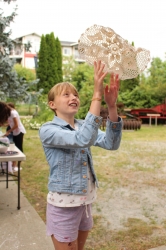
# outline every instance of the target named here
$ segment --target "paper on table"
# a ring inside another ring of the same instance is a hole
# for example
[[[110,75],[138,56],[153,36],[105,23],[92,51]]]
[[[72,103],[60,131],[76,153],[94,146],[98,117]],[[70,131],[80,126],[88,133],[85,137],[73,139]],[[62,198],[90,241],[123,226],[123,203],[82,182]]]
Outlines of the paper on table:
[[[9,147],[9,151],[15,151],[15,144],[14,143],[10,143]]]

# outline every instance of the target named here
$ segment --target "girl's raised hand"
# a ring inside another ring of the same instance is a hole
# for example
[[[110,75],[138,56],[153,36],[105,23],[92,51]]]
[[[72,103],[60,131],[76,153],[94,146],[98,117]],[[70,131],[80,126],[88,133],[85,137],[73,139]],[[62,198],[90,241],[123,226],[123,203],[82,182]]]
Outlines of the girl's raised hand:
[[[116,102],[118,97],[118,93],[120,84],[119,82],[119,78],[118,74],[111,74],[110,77],[110,86],[106,85],[105,89],[104,90],[104,98],[106,103],[109,109],[110,108],[116,107]]]
[[[101,98],[102,98],[103,92],[103,83],[104,79],[107,74],[107,72],[103,72],[105,66],[106,65],[102,63],[100,59],[99,61],[96,62],[95,60],[94,65],[94,96]]]

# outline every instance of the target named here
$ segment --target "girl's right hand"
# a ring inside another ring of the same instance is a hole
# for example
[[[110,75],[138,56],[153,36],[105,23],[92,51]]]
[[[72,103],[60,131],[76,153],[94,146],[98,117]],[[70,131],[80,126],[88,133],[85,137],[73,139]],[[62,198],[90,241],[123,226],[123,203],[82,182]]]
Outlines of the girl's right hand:
[[[97,116],[100,116],[100,112],[101,106],[102,97],[104,90],[103,82],[105,77],[107,74],[107,72],[103,72],[105,66],[102,62],[101,64],[101,60],[94,62],[94,91],[91,104],[90,109],[89,111],[93,114]]]
[[[94,65],[94,89],[93,98],[102,98],[104,87],[103,88],[103,83],[104,79],[108,72],[103,72],[105,65],[105,64],[101,62],[101,60],[100,60],[96,62],[95,60]]]

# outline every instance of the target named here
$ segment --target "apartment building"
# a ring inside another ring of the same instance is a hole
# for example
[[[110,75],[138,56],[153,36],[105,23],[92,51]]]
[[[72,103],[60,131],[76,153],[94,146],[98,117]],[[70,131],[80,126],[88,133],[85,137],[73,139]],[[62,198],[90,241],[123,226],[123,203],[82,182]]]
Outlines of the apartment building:
[[[37,61],[37,53],[39,52],[40,46],[41,37],[39,34],[35,33],[31,33],[18,38],[14,39],[14,47],[12,51],[10,53],[10,58],[14,58],[15,59],[17,63],[19,63],[24,67],[32,69],[35,69]],[[67,56],[73,56],[74,60],[78,62],[83,62],[85,61],[81,59],[78,52],[78,43],[74,42],[64,41],[60,41],[61,43],[62,51],[62,55]],[[30,51],[26,51],[25,46],[26,44],[27,46],[30,42],[31,46]]]

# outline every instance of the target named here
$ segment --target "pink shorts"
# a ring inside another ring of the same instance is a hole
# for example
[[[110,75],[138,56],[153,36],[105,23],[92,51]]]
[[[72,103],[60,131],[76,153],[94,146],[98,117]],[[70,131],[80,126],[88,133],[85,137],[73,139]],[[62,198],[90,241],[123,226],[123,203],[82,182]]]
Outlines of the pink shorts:
[[[91,212],[91,204],[83,206],[73,207],[57,207],[47,203],[46,220],[46,227],[47,235],[49,236],[54,235],[57,241],[62,242],[71,242],[77,239],[78,237],[78,231],[89,231],[93,226],[93,218]]]

